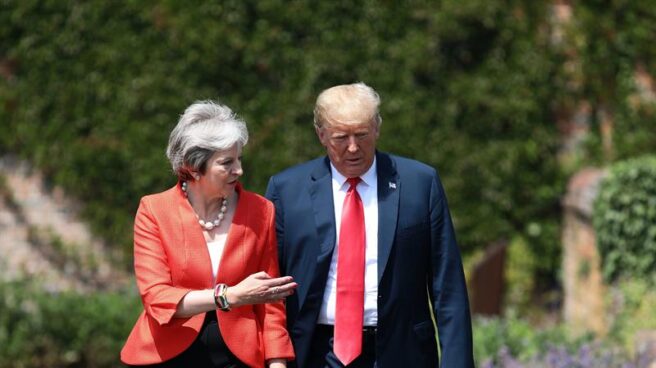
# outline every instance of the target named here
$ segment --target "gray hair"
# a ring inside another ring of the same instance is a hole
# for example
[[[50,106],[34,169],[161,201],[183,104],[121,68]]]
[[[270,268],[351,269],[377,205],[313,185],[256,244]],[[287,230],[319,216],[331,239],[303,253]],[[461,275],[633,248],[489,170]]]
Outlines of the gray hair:
[[[315,127],[320,128],[332,117],[338,120],[343,119],[356,119],[362,121],[370,120],[378,125],[382,124],[382,118],[379,113],[380,97],[378,93],[371,87],[362,82],[352,84],[335,86],[322,91],[317,98],[314,110],[314,123]]]
[[[241,148],[248,143],[248,133],[245,122],[237,117],[229,107],[208,100],[195,102],[187,108],[180,118],[175,128],[171,132],[166,153],[174,172],[180,180],[193,180],[192,172],[205,173],[207,162],[215,152],[229,149],[237,143]]]

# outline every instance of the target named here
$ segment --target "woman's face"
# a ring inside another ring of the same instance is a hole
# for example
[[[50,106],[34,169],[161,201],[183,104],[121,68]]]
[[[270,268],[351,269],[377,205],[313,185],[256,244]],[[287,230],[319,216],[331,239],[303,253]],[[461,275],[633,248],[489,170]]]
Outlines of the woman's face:
[[[201,176],[198,182],[204,193],[210,197],[221,197],[226,198],[230,196],[234,191],[239,178],[243,173],[241,162],[241,148],[237,143],[228,149],[223,151],[218,151],[214,153],[207,163],[205,174]]]

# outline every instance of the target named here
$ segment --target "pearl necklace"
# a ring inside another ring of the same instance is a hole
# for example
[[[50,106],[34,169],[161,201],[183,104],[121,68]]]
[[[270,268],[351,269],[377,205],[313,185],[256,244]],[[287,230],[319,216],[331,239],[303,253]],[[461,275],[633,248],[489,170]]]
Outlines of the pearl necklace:
[[[197,214],[198,222],[203,229],[209,231],[219,226],[221,222],[224,218],[227,211],[228,199],[224,198],[219,212],[217,218],[213,221],[205,221],[199,218]],[[187,182],[183,181],[181,185],[184,194],[186,198],[188,198],[187,187]]]

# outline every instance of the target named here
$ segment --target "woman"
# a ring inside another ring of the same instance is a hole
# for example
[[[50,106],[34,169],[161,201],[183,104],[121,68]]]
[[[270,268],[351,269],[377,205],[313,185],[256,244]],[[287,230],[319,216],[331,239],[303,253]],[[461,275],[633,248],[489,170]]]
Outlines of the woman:
[[[285,313],[282,300],[293,293],[296,286],[291,277],[277,277],[278,269],[273,205],[262,197],[243,189],[237,179],[242,175],[241,152],[248,139],[248,133],[244,122],[238,119],[228,107],[208,101],[194,103],[186,110],[170,135],[167,154],[178,180],[177,185],[167,191],[142,198],[135,220],[134,233],[134,257],[135,273],[144,308],[121,352],[121,360],[128,365],[152,365],[158,367],[286,367],[286,360],[294,358],[293,348],[285,327]]]

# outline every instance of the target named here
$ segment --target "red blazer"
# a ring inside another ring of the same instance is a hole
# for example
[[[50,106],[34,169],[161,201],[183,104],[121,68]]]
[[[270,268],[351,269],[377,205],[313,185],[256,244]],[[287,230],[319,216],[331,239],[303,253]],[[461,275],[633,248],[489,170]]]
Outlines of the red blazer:
[[[179,184],[164,192],[143,197],[136,215],[134,229],[134,259],[135,273],[144,308],[126,342],[121,352],[121,359],[125,364],[136,365],[160,363],[178,355],[190,346],[196,338],[204,321],[204,313],[187,318],[173,318],[177,305],[186,293],[193,290],[213,288],[211,263],[205,240],[194,211],[182,192]],[[245,190],[238,186],[239,199],[221,259],[216,282],[235,285],[249,275],[264,270],[271,276],[279,275],[274,213],[273,205],[263,197]],[[294,354],[290,339],[285,327],[286,320],[283,302],[238,307],[226,312],[217,310],[218,325],[226,344],[234,355],[250,367],[264,367],[265,360],[275,358],[294,359]]]

